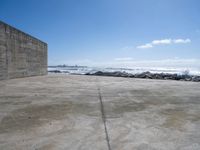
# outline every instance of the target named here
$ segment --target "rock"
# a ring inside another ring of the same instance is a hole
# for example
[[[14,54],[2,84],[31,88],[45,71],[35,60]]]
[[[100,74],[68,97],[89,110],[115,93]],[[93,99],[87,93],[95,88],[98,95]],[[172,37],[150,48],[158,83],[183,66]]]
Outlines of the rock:
[[[59,70],[51,70],[47,72],[54,73],[61,73],[61,71]]]
[[[172,78],[168,77],[164,77],[165,80],[170,80]]]
[[[200,76],[193,76],[191,80],[192,81],[196,82],[200,82]]]
[[[106,72],[98,71],[94,73],[87,73],[84,75],[92,75],[103,76],[107,76],[122,77],[132,77],[132,74],[130,74],[126,72],[122,72],[118,71],[114,72]]]
[[[144,73],[135,74],[135,77],[138,78],[145,78],[149,76],[150,76],[151,73],[149,72],[142,72]]]
[[[191,81],[193,79],[191,78],[186,78],[185,81]]]
[[[68,71],[61,71],[64,73],[71,73]]]
[[[156,79],[172,80],[189,81],[200,82],[200,76],[197,76],[185,75],[186,74],[182,75],[175,74],[163,73],[152,73],[147,71],[147,72],[138,73],[136,74],[132,74],[125,72],[115,71],[117,72],[108,72],[98,71],[94,73],[88,73],[85,75],[90,75],[107,76],[122,77],[139,78]]]
[[[101,71],[97,71],[97,72],[93,74],[95,75],[103,75],[105,74]]]
[[[154,77],[154,79],[163,79],[163,78],[162,74],[155,74]]]

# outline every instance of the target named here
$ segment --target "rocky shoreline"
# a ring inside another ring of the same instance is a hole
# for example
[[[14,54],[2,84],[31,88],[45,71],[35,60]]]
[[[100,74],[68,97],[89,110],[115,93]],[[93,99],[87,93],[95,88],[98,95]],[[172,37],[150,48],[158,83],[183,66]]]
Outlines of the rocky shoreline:
[[[131,74],[131,73],[117,71],[113,72],[109,72],[97,71],[97,72],[81,74],[82,75],[100,76],[105,76],[118,77],[135,78],[152,79],[168,80],[172,80],[187,81],[200,82],[200,76],[195,75],[183,74],[176,74],[162,73],[158,73],[144,72],[135,74]],[[63,71],[65,72],[58,70],[53,70],[51,71],[47,71],[50,73],[67,73],[72,74],[67,71]],[[78,73],[77,75],[79,75]]]
[[[187,81],[200,82],[200,76],[191,75],[185,74],[181,75],[177,74],[159,73],[144,72],[142,73],[132,74],[125,72],[117,72],[119,71],[113,72],[106,72],[98,71],[94,73],[87,73],[84,75],[88,75],[103,76],[107,76],[118,77],[135,78],[139,78],[152,79],[169,80],[174,80]]]

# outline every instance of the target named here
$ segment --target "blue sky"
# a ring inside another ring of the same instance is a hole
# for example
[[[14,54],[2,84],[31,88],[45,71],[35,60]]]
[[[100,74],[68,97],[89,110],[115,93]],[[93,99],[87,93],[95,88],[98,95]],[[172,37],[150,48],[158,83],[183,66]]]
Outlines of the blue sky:
[[[140,64],[149,64],[153,65],[160,64],[175,64],[188,67],[193,66],[199,67],[200,61],[200,0],[1,0],[0,9],[0,20],[1,20],[26,32],[48,43],[49,51],[48,50],[49,65],[64,64],[95,65],[105,65],[140,66]]]

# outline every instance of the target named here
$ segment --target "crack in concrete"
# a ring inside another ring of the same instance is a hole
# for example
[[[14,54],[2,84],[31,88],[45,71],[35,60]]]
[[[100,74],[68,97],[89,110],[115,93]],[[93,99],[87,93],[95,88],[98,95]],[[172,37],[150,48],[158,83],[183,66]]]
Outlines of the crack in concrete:
[[[109,150],[111,150],[110,142],[107,128],[106,122],[106,118],[105,114],[104,107],[102,99],[100,87],[98,85],[98,94],[100,103],[102,118],[104,126],[104,127],[106,138],[108,149]]]

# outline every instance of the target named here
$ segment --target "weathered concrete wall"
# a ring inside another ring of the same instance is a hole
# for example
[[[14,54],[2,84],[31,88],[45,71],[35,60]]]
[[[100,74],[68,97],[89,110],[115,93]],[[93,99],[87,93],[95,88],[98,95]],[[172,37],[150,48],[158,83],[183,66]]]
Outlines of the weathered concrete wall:
[[[0,80],[13,78],[24,77],[30,76],[43,75],[47,74],[47,44],[25,33],[6,24],[0,21]]]
[[[7,69],[6,54],[6,42],[5,31],[5,27],[1,22],[0,24],[0,80],[3,79],[7,78]]]

